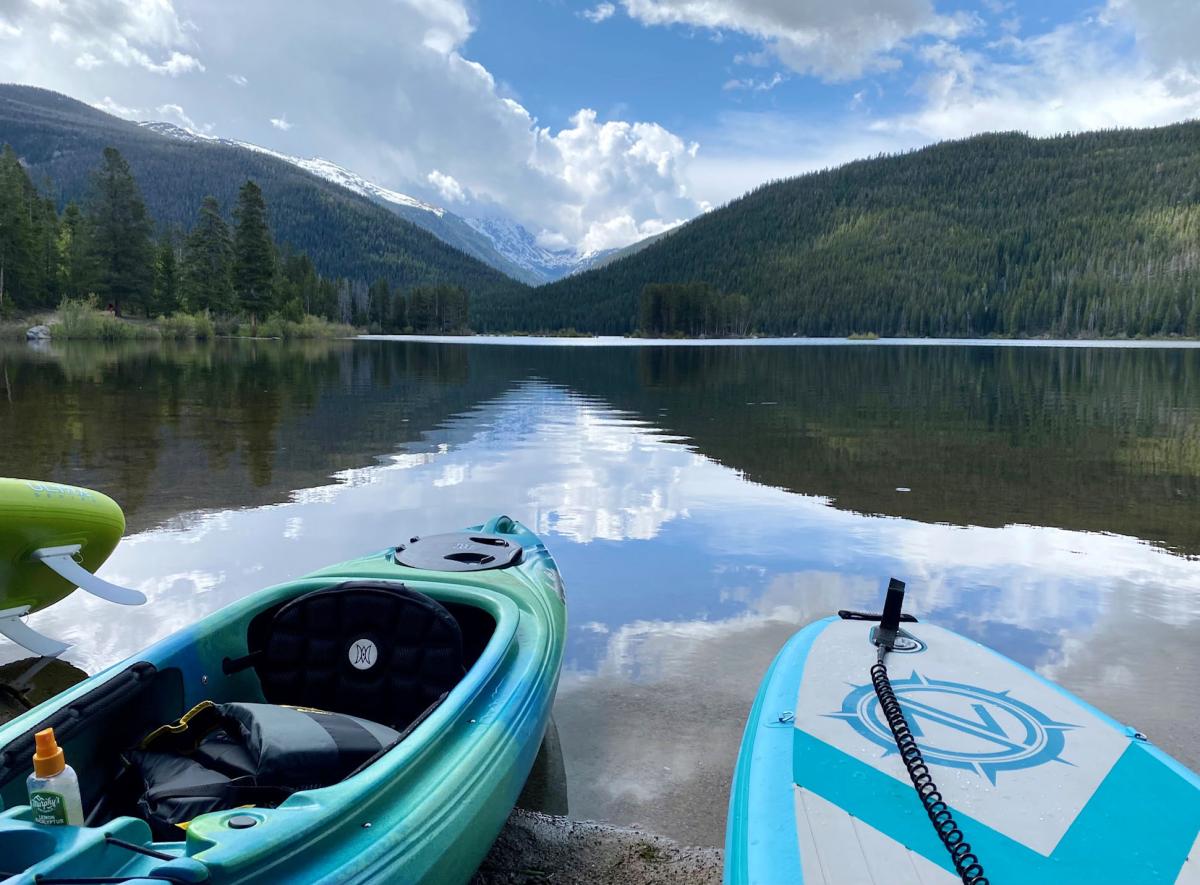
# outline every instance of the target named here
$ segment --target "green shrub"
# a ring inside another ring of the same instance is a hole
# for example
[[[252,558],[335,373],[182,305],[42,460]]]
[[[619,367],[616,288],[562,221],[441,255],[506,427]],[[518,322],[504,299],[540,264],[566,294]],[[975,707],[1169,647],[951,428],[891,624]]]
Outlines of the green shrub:
[[[94,294],[85,299],[77,300],[63,299],[58,308],[58,321],[50,325],[53,338],[64,339],[117,340],[150,339],[159,337],[159,329],[149,324],[129,322],[97,309],[97,300]]]
[[[256,332],[248,322],[238,326],[236,334],[243,337],[253,337],[291,340],[302,339],[324,339],[354,337],[359,331],[350,325],[331,322],[323,318],[304,314],[299,322],[292,321],[278,314],[272,314],[258,323]]]
[[[215,332],[215,325],[208,313],[208,311],[193,313],[179,313],[169,317],[159,317],[157,323],[164,338],[179,340],[202,340],[214,338]]]
[[[288,324],[290,334],[284,337],[301,338],[341,338],[354,337],[359,331],[350,325],[332,322],[323,318],[305,314],[301,322]]]

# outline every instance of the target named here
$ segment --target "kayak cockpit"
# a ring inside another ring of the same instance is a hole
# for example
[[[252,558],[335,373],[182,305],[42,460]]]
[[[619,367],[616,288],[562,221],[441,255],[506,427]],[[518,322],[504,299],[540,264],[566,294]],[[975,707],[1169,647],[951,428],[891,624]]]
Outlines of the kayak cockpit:
[[[0,749],[0,804],[9,810],[0,816],[0,880],[36,866],[40,876],[145,876],[158,866],[186,861],[186,827],[199,816],[246,806],[271,810],[299,792],[331,787],[370,769],[403,744],[476,668],[492,669],[505,655],[495,644],[513,639],[515,624],[498,636],[497,626],[511,602],[447,583],[444,593],[418,591],[396,580],[315,581],[310,578],[243,614],[222,635],[240,631],[241,642],[194,643],[156,661],[139,661],[58,708]],[[27,818],[25,788],[35,731],[51,726],[80,777],[86,827],[38,828]],[[126,835],[117,840],[149,848],[150,855],[111,844],[114,826]],[[196,677],[207,690],[197,704]],[[21,843],[21,852],[7,850],[8,842]],[[90,857],[81,867],[70,857]]]

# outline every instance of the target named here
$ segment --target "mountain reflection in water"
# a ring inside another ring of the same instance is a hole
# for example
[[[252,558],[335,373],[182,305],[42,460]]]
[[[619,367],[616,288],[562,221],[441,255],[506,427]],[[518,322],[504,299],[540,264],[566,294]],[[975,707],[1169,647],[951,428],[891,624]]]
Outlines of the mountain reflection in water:
[[[366,340],[334,343],[220,342],[210,345],[0,346],[7,396],[0,396],[0,474],[54,479],[101,489],[126,506],[131,533],[101,573],[148,593],[149,606],[121,610],[80,594],[32,618],[34,627],[76,643],[67,658],[92,672],[258,588],[417,534],[465,526],[504,511],[542,532],[567,579],[571,624],[557,710],[575,815],[644,825],[695,843],[719,844],[736,745],[757,683],[777,648],[798,626],[844,607],[874,607],[888,574],[909,579],[913,613],[977,638],[1073,689],[1196,767],[1199,666],[1189,636],[1200,616],[1200,521],[1200,351],[961,347],[505,347]],[[0,645],[0,662],[18,654]]]

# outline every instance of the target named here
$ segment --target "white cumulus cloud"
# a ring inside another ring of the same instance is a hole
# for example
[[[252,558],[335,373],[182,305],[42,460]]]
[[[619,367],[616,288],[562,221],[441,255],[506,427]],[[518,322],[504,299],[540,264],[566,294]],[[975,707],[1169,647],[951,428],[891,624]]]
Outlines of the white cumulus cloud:
[[[1126,26],[1132,29],[1139,48],[1147,60],[1163,70],[1175,70],[1182,68],[1195,74],[1200,72],[1200,4],[1189,0],[1109,0],[1103,17],[1112,23]]]
[[[282,115],[278,117],[272,117],[269,121],[271,126],[281,131],[288,131],[293,128],[293,124],[286,119],[286,115]]]
[[[427,180],[438,192],[446,202],[461,202],[466,199],[466,195],[462,187],[454,177],[443,173],[436,169],[427,175]]]
[[[106,95],[99,101],[93,104],[97,108],[113,115],[128,119],[135,119],[142,114],[138,109],[125,106]]]
[[[770,79],[759,79],[751,77],[730,79],[723,84],[723,91],[737,91],[741,90],[755,92],[761,92],[770,91],[785,81],[785,77],[777,71]]]
[[[213,129],[212,124],[199,124],[185,112],[182,106],[176,103],[167,103],[156,107],[157,114],[163,119],[177,122],[189,130],[201,133],[208,133]]]
[[[916,86],[925,99],[921,109],[872,123],[873,130],[894,133],[912,132],[926,139],[955,138],[982,131],[1019,130],[1038,135],[1116,127],[1157,125],[1200,115],[1200,78],[1178,68],[1163,73],[1149,60],[1123,57],[1111,41],[1116,37],[1098,24],[1075,22],[1029,38],[1006,37],[997,47],[1005,51],[999,56],[965,49],[944,41],[925,47],[921,53],[932,69]]]
[[[205,67],[196,57],[173,50],[169,58],[160,63],[155,63],[142,54],[138,54],[138,63],[150,71],[174,76],[194,71],[204,72]]]
[[[768,51],[796,72],[814,74],[830,80],[852,80],[869,71],[894,68],[901,64],[895,53],[914,38],[926,36],[955,37],[974,26],[975,17],[967,14],[943,15],[936,12],[930,0],[720,0],[621,0],[629,16],[647,25],[683,25],[745,34],[761,40]],[[743,60],[756,61],[752,55]]]
[[[45,47],[50,46],[69,59],[77,69],[89,71],[108,65],[124,68],[136,68],[173,77],[192,72],[203,72],[204,66],[198,58],[186,50],[193,46],[187,27],[178,16],[170,0],[6,0],[0,7],[0,31],[9,35],[21,35],[21,49],[5,54],[5,68],[23,66],[30,71],[55,63],[55,58],[46,56]]]
[[[612,2],[602,2],[591,8],[582,11],[580,15],[584,18],[593,23],[599,23],[610,18],[615,14],[616,8]]]

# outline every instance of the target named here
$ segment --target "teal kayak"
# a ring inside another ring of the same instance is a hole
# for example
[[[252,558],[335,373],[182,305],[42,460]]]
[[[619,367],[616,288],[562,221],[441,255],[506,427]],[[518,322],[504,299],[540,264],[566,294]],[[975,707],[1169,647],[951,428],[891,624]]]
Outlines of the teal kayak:
[[[241,599],[0,727],[0,881],[8,885],[92,880],[150,885],[154,882],[329,882],[464,883],[484,858],[523,788],[545,733],[562,663],[565,628],[564,588],[554,560],[534,533],[505,516],[460,532],[419,539],[322,570]],[[35,825],[25,794],[35,733],[50,726],[81,784],[85,826]],[[295,742],[331,741],[332,754],[290,746]]]
[[[825,883],[971,883],[1166,885],[1200,882],[1200,779],[1134,729],[1122,725],[1061,688],[985,646],[942,627],[900,618],[898,602],[889,616],[842,612],[806,626],[783,647],[765,676],[746,727],[732,787],[726,835],[725,878],[726,885],[821,885]],[[894,581],[888,599],[903,599],[903,585]]]

